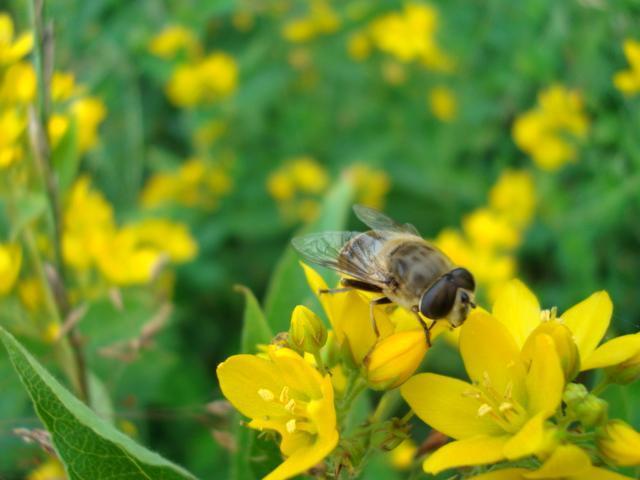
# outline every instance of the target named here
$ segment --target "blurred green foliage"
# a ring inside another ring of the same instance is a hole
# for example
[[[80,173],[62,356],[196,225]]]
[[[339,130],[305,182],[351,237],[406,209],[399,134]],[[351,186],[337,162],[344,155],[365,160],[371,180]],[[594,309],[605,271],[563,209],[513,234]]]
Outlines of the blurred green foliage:
[[[265,304],[274,330],[286,330],[288,309],[269,302],[267,284],[288,241],[300,225],[285,221],[265,187],[268,175],[293,156],[310,155],[326,168],[335,184],[346,167],[358,161],[387,172],[392,183],[385,210],[396,219],[413,222],[426,237],[434,237],[443,227],[459,225],[464,214],[485,203],[488,190],[507,166],[533,170],[538,194],[538,209],[518,254],[519,272],[547,306],[557,305],[561,311],[596,290],[607,289],[615,300],[614,323],[617,332],[636,332],[639,326],[640,219],[640,99],[625,98],[612,85],[612,74],[626,65],[621,46],[625,38],[637,36],[640,25],[640,3],[632,0],[608,2],[592,0],[557,2],[546,0],[468,2],[460,0],[432,3],[440,11],[438,41],[457,62],[454,73],[436,73],[412,64],[400,65],[407,78],[400,86],[387,83],[382,70],[389,59],[380,53],[357,63],[346,52],[349,36],[378,14],[401,7],[396,0],[333,2],[342,22],[338,31],[294,45],[280,35],[284,22],[305,9],[305,2],[274,2],[273,6],[249,2],[198,0],[59,0],[47,4],[47,14],[55,26],[55,66],[74,72],[87,89],[104,100],[108,110],[98,148],[89,153],[81,166],[115,206],[119,219],[133,216],[146,180],[156,171],[177,167],[193,154],[190,137],[202,121],[221,120],[227,126],[224,135],[205,153],[212,158],[233,158],[230,171],[234,186],[215,211],[170,207],[165,214],[190,225],[200,248],[198,259],[177,269],[172,320],[158,338],[156,346],[128,365],[99,355],[100,347],[132,337],[157,309],[156,300],[133,288],[124,294],[124,315],[107,300],[92,304],[81,325],[91,365],[111,393],[116,417],[133,423],[142,442],[203,478],[227,478],[231,457],[211,433],[229,429],[223,418],[207,414],[204,405],[219,397],[213,369],[223,358],[239,350],[243,297],[232,289],[235,284],[247,285]],[[175,108],[162,90],[172,67],[149,54],[148,42],[168,24],[189,26],[208,50],[221,50],[233,56],[239,64],[238,90],[227,99],[192,111]],[[535,105],[537,92],[556,82],[581,91],[592,126],[575,162],[555,174],[536,170],[511,139],[514,117]],[[7,432],[13,427],[35,425],[24,395],[15,377],[2,373],[0,412],[3,425],[1,470],[3,478],[22,478],[38,452]],[[426,95],[430,87],[443,84],[454,90],[459,110],[453,123],[439,122],[428,109]],[[28,25],[27,1],[3,2],[22,28]],[[621,410],[639,399],[637,390],[620,390],[612,408]],[[239,11],[253,13],[253,26],[245,32],[235,29],[233,19]],[[271,287],[292,290],[287,305],[302,301],[299,271],[296,284]],[[291,65],[291,55],[306,55],[311,65],[301,70]],[[368,479],[391,475],[388,466],[375,467]],[[9,371],[6,357],[0,358],[0,371]],[[447,368],[436,359],[432,359],[432,369]],[[347,226],[360,228],[351,216]],[[286,260],[296,267],[290,251]]]

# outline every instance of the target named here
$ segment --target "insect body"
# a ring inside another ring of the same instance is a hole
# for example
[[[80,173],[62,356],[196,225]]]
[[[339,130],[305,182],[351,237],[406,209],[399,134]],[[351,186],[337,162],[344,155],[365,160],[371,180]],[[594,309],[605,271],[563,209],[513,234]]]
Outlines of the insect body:
[[[373,312],[374,305],[393,303],[413,311],[423,327],[430,343],[429,331],[436,320],[445,319],[455,328],[463,323],[474,304],[475,282],[470,272],[464,268],[454,266],[450,259],[436,247],[422,238],[411,224],[399,224],[380,212],[357,204],[354,209],[358,218],[372,229],[366,232],[324,232],[294,238],[292,242],[295,249],[299,251],[306,260],[333,269],[347,276],[341,281],[344,288],[327,291],[333,293],[351,289],[357,289],[380,293],[380,297],[371,301],[371,314],[374,331],[378,334]],[[428,328],[419,313],[434,321]]]

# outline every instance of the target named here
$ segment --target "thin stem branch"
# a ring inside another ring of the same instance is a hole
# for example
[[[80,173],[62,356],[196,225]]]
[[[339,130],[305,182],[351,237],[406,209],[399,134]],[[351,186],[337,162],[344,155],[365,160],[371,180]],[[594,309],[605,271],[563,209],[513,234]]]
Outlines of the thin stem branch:
[[[44,20],[45,0],[32,0],[30,4],[31,8],[31,22],[35,39],[33,54],[38,86],[38,96],[36,106],[36,114],[32,116],[31,127],[33,148],[33,152],[46,192],[51,213],[53,233],[54,259],[55,267],[52,274],[47,276],[48,285],[52,288],[55,295],[59,316],[63,321],[71,310],[66,293],[65,282],[66,275],[62,253],[62,224],[61,205],[57,183],[51,160],[51,152],[46,129],[49,121],[50,89],[53,61],[53,38],[51,25],[47,25]],[[76,383],[79,389],[78,393],[85,402],[89,403],[88,375],[82,340],[77,330],[73,328],[69,333],[69,342],[72,350],[77,374]]]

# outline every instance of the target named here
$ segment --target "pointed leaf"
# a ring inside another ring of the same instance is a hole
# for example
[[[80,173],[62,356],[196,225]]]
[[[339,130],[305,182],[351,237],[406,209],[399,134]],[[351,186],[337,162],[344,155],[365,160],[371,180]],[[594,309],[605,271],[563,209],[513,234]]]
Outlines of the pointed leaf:
[[[183,480],[195,478],[187,471],[139,445],[101,418],[76,398],[44,369],[13,336],[0,328],[0,337],[8,353],[14,367],[31,398],[37,414],[51,434],[53,444],[64,465],[70,480],[77,480],[89,478],[149,479]]]
[[[241,353],[255,353],[257,344],[267,344],[271,342],[273,334],[268,324],[265,316],[257,300],[251,290],[243,286],[239,285],[235,287],[236,291],[244,294],[246,303],[243,319],[243,324],[241,340]]]

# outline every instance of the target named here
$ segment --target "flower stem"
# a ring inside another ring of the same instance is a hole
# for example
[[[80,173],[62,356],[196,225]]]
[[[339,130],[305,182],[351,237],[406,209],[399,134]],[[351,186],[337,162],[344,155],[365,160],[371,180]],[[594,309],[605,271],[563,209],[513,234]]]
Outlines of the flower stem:
[[[38,88],[36,114],[30,123],[32,138],[33,153],[37,169],[41,175],[47,196],[52,220],[55,273],[58,278],[52,279],[45,273],[45,280],[51,289],[52,282],[56,282],[54,292],[60,295],[54,295],[57,306],[58,318],[64,321],[70,310],[65,287],[65,271],[62,253],[62,230],[61,205],[56,178],[53,171],[49,141],[47,134],[48,117],[50,102],[50,89],[53,59],[53,50],[52,27],[44,22],[45,0],[32,0],[30,4],[31,10],[31,23],[35,38],[33,54]],[[77,330],[73,327],[69,333],[69,344],[73,353],[73,361],[75,362],[76,382],[78,386],[78,393],[85,402],[89,403],[88,375],[82,341]],[[70,371],[67,365],[64,370]]]

